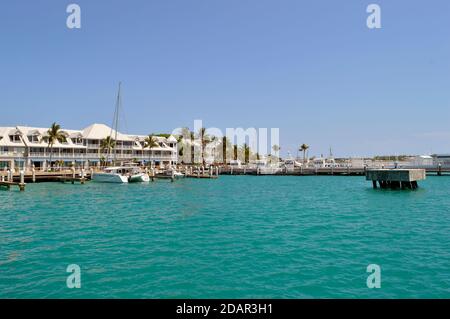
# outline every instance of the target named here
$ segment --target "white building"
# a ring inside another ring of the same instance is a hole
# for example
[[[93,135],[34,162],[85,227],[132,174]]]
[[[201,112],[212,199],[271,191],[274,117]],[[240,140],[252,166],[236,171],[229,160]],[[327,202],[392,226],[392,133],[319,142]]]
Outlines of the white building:
[[[434,165],[434,161],[432,156],[426,155],[420,155],[411,159],[409,165],[415,167],[430,167]]]
[[[144,148],[145,135],[128,135],[117,132],[117,140],[115,144],[115,154],[108,154],[108,151],[102,150],[100,146],[102,140],[111,135],[114,140],[116,132],[104,124],[93,124],[82,130],[74,130],[60,129],[65,139],[55,142],[52,148],[48,148],[47,132],[49,128],[38,128],[21,126],[11,127],[0,127],[0,169],[11,168],[15,169],[20,168],[29,169],[33,166],[37,168],[47,168],[51,157],[52,164],[62,163],[66,166],[86,167],[91,166],[99,166],[101,162],[116,159],[116,161],[136,161],[143,164],[150,162],[157,164],[172,164],[177,163],[177,139],[171,135],[167,138],[161,137],[155,137],[159,147]]]
[[[432,157],[434,161],[433,160],[433,165],[438,166],[436,165],[440,165],[445,168],[450,167],[450,154],[433,154]]]

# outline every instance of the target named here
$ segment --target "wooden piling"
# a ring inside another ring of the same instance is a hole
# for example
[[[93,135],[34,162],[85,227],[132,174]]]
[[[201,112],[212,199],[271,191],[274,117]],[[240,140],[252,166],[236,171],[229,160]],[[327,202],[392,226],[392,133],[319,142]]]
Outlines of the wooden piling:
[[[24,170],[21,170],[20,173],[20,180],[19,187],[20,191],[25,191],[25,174]]]

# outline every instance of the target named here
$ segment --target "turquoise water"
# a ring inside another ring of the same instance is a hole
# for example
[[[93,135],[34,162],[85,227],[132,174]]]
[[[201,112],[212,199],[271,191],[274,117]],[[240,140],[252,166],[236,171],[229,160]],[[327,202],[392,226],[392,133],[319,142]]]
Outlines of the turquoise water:
[[[372,190],[370,183],[359,177],[318,176],[290,177],[221,176],[218,180],[204,180],[188,179],[175,182],[163,181],[147,184],[114,185],[90,183],[82,185],[52,183],[28,184],[25,192],[0,190],[0,298],[83,298],[87,297],[100,298],[303,298],[357,297],[368,298],[450,298],[450,177],[429,177],[417,191]],[[70,263],[81,266],[81,289],[71,289],[66,287],[66,268]],[[366,287],[367,265],[374,263],[381,266],[381,289],[370,289]]]

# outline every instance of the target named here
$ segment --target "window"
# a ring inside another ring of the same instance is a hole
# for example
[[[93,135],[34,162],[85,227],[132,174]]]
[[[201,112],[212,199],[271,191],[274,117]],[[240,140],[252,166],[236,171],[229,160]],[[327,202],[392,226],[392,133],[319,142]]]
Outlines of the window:
[[[11,142],[16,142],[14,143],[21,142],[20,135],[10,135],[10,138]]]
[[[37,135],[31,135],[27,136],[28,140],[33,143],[38,143],[39,141],[39,136]]]

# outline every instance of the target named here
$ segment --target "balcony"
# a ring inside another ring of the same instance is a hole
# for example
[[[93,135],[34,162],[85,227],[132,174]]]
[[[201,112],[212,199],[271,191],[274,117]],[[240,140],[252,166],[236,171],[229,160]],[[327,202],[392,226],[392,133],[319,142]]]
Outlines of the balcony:
[[[64,153],[58,154],[60,153],[56,153],[52,154],[52,159],[58,159],[67,158],[71,159],[76,158],[81,158],[81,159],[86,157],[86,154],[80,154],[74,153],[76,154],[68,153]],[[31,152],[28,156],[30,158],[50,158],[50,153],[35,152]]]
[[[0,157],[13,157],[11,158],[18,157],[23,157],[25,156],[25,152],[12,152],[6,151],[8,152],[3,151],[1,152],[0,153]]]
[[[113,159],[115,154],[111,154],[85,153],[82,154],[78,153],[53,153],[51,156],[52,160],[98,160],[102,157],[106,159]],[[150,156],[145,154],[116,154],[115,158],[119,160],[131,160],[135,159],[143,161],[177,161],[177,154],[163,154],[165,155],[154,154]],[[46,160],[50,159],[50,153],[44,152],[30,152],[26,156],[24,152],[6,152],[2,151],[4,152],[0,152],[0,157],[13,159],[16,158],[28,158],[32,160]]]

